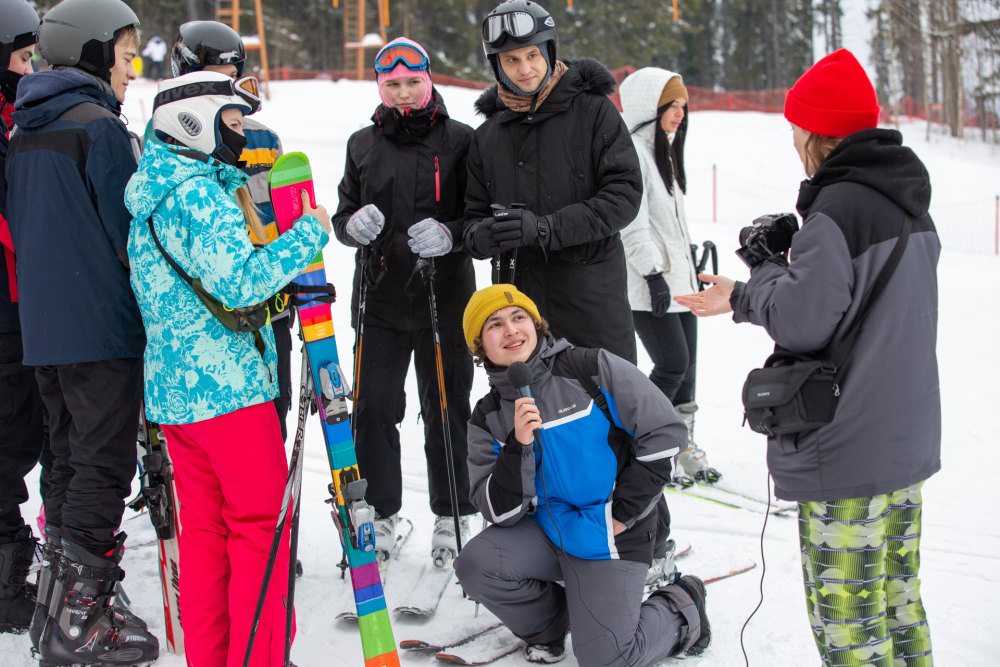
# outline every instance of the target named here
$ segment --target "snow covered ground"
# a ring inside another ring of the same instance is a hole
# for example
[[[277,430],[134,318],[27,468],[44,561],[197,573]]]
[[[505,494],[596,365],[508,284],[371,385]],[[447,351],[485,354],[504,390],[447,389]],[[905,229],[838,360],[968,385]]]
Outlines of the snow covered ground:
[[[931,625],[937,665],[972,667],[999,664],[1000,645],[993,630],[1000,613],[1000,526],[992,514],[1000,499],[994,473],[1000,463],[996,433],[1000,392],[989,378],[1000,366],[997,330],[1000,325],[1000,258],[993,256],[992,201],[1000,186],[1000,161],[983,145],[959,144],[936,136],[925,143],[923,124],[903,125],[906,140],[927,164],[934,186],[934,211],[945,246],[940,265],[940,326],[939,355],[944,413],[943,470],[925,485],[922,590]],[[748,113],[696,112],[691,118],[687,151],[689,183],[687,204],[693,240],[713,239],[720,249],[721,272],[740,280],[749,275],[733,254],[739,228],[761,213],[793,209],[801,171],[787,122],[780,116]],[[307,429],[300,557],[306,571],[297,588],[299,631],[291,658],[302,667],[363,664],[357,625],[333,620],[349,601],[349,585],[339,580],[340,547],[324,501],[330,477],[318,422],[313,417]],[[750,494],[765,496],[767,480],[764,439],[741,427],[740,389],[748,371],[763,362],[771,348],[763,330],[718,318],[700,323],[697,439],[729,482]],[[257,117],[280,133],[286,151],[304,150],[312,159],[319,201],[334,211],[348,135],[367,124],[379,97],[372,82],[273,82],[271,99]],[[819,663],[805,613],[795,519],[771,517],[763,541],[767,566],[763,606],[744,633],[751,665],[814,665]],[[694,545],[679,567],[693,574],[721,553],[760,560],[761,515],[671,495],[674,535]],[[431,525],[415,377],[406,380],[410,403],[401,427],[405,464],[403,514],[415,524],[414,532],[396,566],[398,580],[412,576],[428,563]],[[710,587],[708,603],[715,639],[699,665],[742,665],[739,635],[742,624],[757,604],[762,567]],[[136,610],[163,639],[163,620],[154,546],[131,548],[125,558],[126,587]],[[353,265],[352,252],[333,241],[325,250],[328,276],[342,292],[334,313],[341,357],[349,360],[353,338],[347,306]],[[434,620],[393,619],[396,640],[421,637],[472,618],[474,607],[451,585]],[[141,133],[152,107],[155,85],[139,81],[131,86],[125,109],[132,130]],[[0,636],[0,666],[31,666],[28,637]],[[453,118],[475,125],[472,104],[478,91],[445,87],[443,93]],[[132,545],[152,539],[148,521],[140,515],[124,524]],[[719,223],[712,223],[712,164],[718,165]],[[404,665],[433,664],[433,657],[400,653]],[[184,659],[163,652],[158,667],[182,667]],[[477,371],[473,401],[488,391],[483,372]],[[486,263],[477,263],[478,285],[490,283]],[[28,517],[38,514],[37,493],[22,509]],[[653,366],[639,343],[639,366],[647,371]],[[518,653],[497,664],[510,666],[527,664]],[[298,378],[298,359],[293,357],[293,378]],[[37,491],[37,468],[30,487]],[[563,664],[578,664],[571,655]]]

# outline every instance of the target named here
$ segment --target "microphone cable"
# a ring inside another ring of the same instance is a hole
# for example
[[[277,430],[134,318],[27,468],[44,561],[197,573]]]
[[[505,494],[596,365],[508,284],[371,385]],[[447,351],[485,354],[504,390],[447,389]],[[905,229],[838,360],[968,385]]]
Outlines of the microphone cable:
[[[740,634],[740,645],[744,658],[746,667],[749,667],[749,662],[745,646],[743,636],[748,624],[763,604],[764,598],[764,579],[766,572],[766,564],[764,550],[764,535],[770,514],[771,506],[771,475],[768,471],[767,484],[767,493],[768,501],[760,538],[761,572],[759,587],[760,597],[759,602],[743,624]]]

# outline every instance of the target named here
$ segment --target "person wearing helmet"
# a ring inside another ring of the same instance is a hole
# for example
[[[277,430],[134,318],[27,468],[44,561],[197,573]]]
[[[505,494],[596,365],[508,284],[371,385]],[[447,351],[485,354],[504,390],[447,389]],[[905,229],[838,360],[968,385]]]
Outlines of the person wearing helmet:
[[[327,243],[331,227],[326,209],[312,206],[303,191],[303,215],[280,238],[257,250],[246,232],[265,233],[245,185],[249,178],[237,166],[246,146],[242,120],[259,108],[259,98],[224,74],[202,70],[161,82],[153,106],[153,128],[160,142],[149,142],[124,197],[133,217],[128,242],[131,278],[149,340],[145,353],[145,408],[148,418],[160,424],[170,447],[180,508],[181,597],[188,664],[222,665],[242,663],[288,470],[278,419],[272,401],[277,393],[275,341],[269,324],[254,332],[234,331],[217,318],[202,299],[213,299],[229,310],[263,303],[300,274]],[[282,665],[285,634],[284,579],[278,575],[271,579],[250,665]],[[275,572],[288,571],[289,549],[287,534],[276,560]],[[200,296],[189,282],[198,280],[207,297]]]
[[[449,117],[442,95],[432,84],[427,53],[418,43],[400,37],[386,45],[376,56],[376,74],[382,103],[376,108],[371,125],[353,133],[348,142],[345,172],[339,187],[340,202],[333,224],[339,241],[358,250],[352,301],[352,323],[358,329],[360,312],[364,311],[364,338],[357,351],[356,443],[360,473],[369,481],[366,497],[380,516],[375,523],[376,549],[385,557],[394,544],[396,519],[402,503],[399,423],[405,402],[404,383],[412,355],[415,366],[424,425],[424,448],[427,460],[431,509],[436,516],[430,551],[436,566],[447,567],[457,552],[436,363],[427,288],[407,297],[407,285],[421,259],[433,257],[443,373],[462,533],[469,529],[466,517],[476,511],[469,498],[465,443],[473,369],[463,341],[461,319],[464,306],[476,287],[471,258],[461,244],[467,172],[466,159],[473,129]],[[361,299],[368,256],[372,265],[384,264],[385,274],[376,286],[369,286],[363,309]]]
[[[114,603],[115,585],[125,576],[120,566],[126,534],[118,530],[136,469],[136,446],[142,387],[142,355],[145,345],[141,314],[129,284],[126,245],[130,217],[123,200],[125,185],[137,166],[126,127],[119,115],[129,82],[136,77],[131,64],[139,49],[138,18],[121,0],[65,0],[46,13],[38,30],[38,50],[53,70],[28,74],[20,80],[12,119],[18,128],[10,140],[6,166],[7,216],[18,265],[19,310],[25,365],[34,366],[40,394],[49,416],[50,444],[54,459],[45,505],[47,546],[30,636],[43,661],[53,664],[115,662],[122,665],[148,662],[158,657],[159,645],[140,619],[130,617]],[[93,591],[93,595],[51,595],[57,584],[64,591]]]
[[[635,334],[627,294],[624,252],[619,232],[637,216],[642,192],[642,177],[636,152],[621,116],[607,96],[615,90],[615,80],[604,66],[591,58],[564,62],[557,59],[557,37],[554,19],[542,6],[529,0],[509,0],[496,7],[482,23],[482,39],[497,83],[476,101],[476,110],[487,119],[476,130],[469,154],[469,176],[463,242],[475,259],[494,258],[494,283],[513,283],[536,302],[557,337],[569,337],[575,344],[603,348],[636,363]]]
[[[36,542],[31,529],[23,520],[19,506],[28,500],[29,494],[23,478],[37,463],[45,441],[42,404],[33,368],[22,364],[23,354],[18,307],[18,297],[14,248],[5,216],[6,183],[2,171],[8,148],[7,134],[12,124],[10,119],[18,83],[24,74],[32,73],[31,60],[37,38],[38,16],[26,0],[0,0],[0,136],[0,284],[0,375],[4,380],[0,385],[0,466],[0,633],[24,631],[28,629],[35,606],[36,589],[25,580],[33,558]]]
[[[210,71],[222,73],[235,79],[242,78],[246,55],[245,48],[239,35],[230,27],[216,21],[193,21],[181,25],[178,36],[171,53],[171,70],[174,77],[197,71]],[[277,133],[254,118],[245,118],[243,129],[247,144],[239,160],[247,164],[240,167],[250,177],[247,186],[260,218],[265,234],[260,238],[250,229],[251,238],[258,247],[277,239],[278,232],[270,197],[267,175],[274,163],[283,153],[282,143]],[[280,312],[272,314],[271,323],[277,347],[278,364],[277,371],[279,393],[274,402],[278,414],[283,439],[287,439],[287,416],[291,408],[292,392],[290,361],[292,346],[291,328],[294,322],[294,307],[289,306]],[[146,132],[146,139],[154,139],[151,120]]]

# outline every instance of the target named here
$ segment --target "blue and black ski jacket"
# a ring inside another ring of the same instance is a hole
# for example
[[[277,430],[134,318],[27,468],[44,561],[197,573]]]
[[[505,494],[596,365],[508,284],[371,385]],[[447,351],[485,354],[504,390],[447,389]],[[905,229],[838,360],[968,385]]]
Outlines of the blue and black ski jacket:
[[[574,556],[590,560],[621,559],[651,563],[656,518],[655,505],[671,475],[673,457],[687,446],[687,429],[664,395],[634,365],[604,350],[592,350],[587,370],[605,398],[613,425],[573,373],[568,352],[573,347],[565,339],[542,338],[529,362],[534,378],[531,389],[544,424],[540,432],[542,447],[521,445],[513,435],[514,402],[520,395],[507,381],[506,370],[486,366],[492,391],[477,404],[469,424],[468,441],[471,500],[489,521],[502,526],[512,525],[528,516],[538,523],[552,542]],[[611,518],[615,518],[629,528],[615,537]]]
[[[119,104],[108,87],[102,90],[99,80],[76,71],[60,70],[29,74],[20,81],[13,119],[18,128],[11,139],[7,157],[7,217],[17,258],[19,308],[26,365],[53,365],[141,357],[146,343],[140,311],[129,283],[126,248],[131,216],[124,203],[125,188],[137,165],[126,127],[119,117]]]

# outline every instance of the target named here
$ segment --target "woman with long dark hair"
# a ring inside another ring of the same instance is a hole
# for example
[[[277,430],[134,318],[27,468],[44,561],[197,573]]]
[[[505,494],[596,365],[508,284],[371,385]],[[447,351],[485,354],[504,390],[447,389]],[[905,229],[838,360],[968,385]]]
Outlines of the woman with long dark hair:
[[[704,451],[695,445],[693,438],[697,341],[697,318],[685,307],[671,300],[671,294],[685,294],[697,291],[696,269],[692,257],[684,207],[686,180],[684,165],[684,145],[688,123],[687,104],[688,94],[680,75],[660,68],[644,68],[630,75],[620,87],[624,119],[631,132],[643,175],[643,193],[638,216],[621,234],[626,251],[629,299],[636,331],[655,365],[649,378],[670,401],[689,428],[689,448],[677,458],[686,476],[705,483],[715,483],[722,475],[709,465]]]

